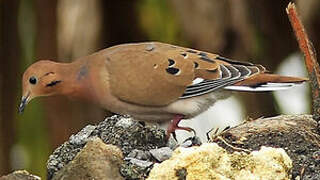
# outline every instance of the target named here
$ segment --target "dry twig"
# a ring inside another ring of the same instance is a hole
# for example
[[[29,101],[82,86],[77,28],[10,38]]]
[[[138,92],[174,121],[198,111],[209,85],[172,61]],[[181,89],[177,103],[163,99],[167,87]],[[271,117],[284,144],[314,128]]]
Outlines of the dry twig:
[[[320,70],[319,65],[317,61],[316,54],[313,46],[310,40],[309,39],[304,27],[299,17],[294,3],[289,3],[289,4],[286,10],[293,29],[295,33],[300,48],[303,53],[305,58],[305,62],[311,83],[312,95],[312,103],[313,117],[319,124],[320,120],[320,94],[319,90],[320,82]]]

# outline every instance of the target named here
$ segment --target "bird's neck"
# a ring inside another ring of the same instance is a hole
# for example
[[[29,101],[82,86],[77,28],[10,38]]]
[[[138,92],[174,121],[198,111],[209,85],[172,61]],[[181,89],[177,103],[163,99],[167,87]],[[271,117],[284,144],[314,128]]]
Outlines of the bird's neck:
[[[95,94],[93,89],[91,85],[91,79],[90,81],[91,76],[90,74],[88,61],[83,60],[79,60],[71,63],[63,63],[59,64],[59,72],[60,77],[63,77],[60,89],[58,94],[60,94],[73,98],[77,99],[90,100],[94,95]]]

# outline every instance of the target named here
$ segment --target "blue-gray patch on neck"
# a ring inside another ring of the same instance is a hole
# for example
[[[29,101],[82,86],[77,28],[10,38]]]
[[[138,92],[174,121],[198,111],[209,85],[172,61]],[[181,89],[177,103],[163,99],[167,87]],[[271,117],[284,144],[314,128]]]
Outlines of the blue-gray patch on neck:
[[[79,74],[78,72],[77,80],[82,80],[80,79],[86,78],[84,77],[88,74],[88,70],[87,65],[83,65],[80,69]]]

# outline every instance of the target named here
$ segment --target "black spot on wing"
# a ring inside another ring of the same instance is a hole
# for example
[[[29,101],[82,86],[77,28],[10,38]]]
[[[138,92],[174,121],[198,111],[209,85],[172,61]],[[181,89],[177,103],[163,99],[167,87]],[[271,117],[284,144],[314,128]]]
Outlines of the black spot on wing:
[[[170,67],[165,70],[170,74],[175,75],[180,71],[178,68]]]
[[[188,55],[185,53],[181,53],[182,56],[185,57]]]
[[[57,81],[53,81],[48,84],[46,84],[46,87],[52,87],[62,82],[61,80],[55,80]]]
[[[207,56],[207,53],[203,52],[199,52],[198,55],[199,55],[201,60],[212,63],[215,63],[215,61]]]
[[[169,65],[167,66],[171,66],[175,64],[175,61],[172,59],[168,59]]]
[[[194,68],[198,68],[199,66],[200,65],[196,62],[194,62]]]
[[[234,60],[220,56],[217,56],[216,59],[221,60],[227,62],[231,64],[238,65],[252,66],[255,65],[249,62],[245,62]]]

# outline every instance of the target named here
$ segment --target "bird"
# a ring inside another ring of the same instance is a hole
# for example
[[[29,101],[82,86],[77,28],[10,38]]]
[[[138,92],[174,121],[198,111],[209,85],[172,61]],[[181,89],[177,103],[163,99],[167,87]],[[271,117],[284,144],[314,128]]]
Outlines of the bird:
[[[289,88],[307,81],[307,78],[293,77],[272,74],[261,65],[248,62],[234,60],[212,53],[160,42],[141,42],[139,43],[130,43],[113,46],[84,57],[79,58],[69,63],[61,63],[49,60],[39,60],[28,67],[23,74],[22,81],[22,98],[18,109],[19,113],[23,112],[27,104],[34,98],[43,96],[62,95],[76,99],[88,101],[110,111],[118,114],[129,115],[139,121],[158,123],[170,122],[167,129],[167,136],[174,135],[176,130],[183,130],[195,132],[192,128],[179,126],[179,122],[183,119],[190,119],[204,112],[216,102],[229,96],[235,91],[259,92],[280,90]]]

